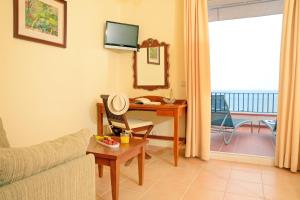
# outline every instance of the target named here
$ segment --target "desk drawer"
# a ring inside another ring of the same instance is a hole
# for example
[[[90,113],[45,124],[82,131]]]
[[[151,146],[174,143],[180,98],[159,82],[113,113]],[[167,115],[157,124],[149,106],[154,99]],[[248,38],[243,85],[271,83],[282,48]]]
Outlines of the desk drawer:
[[[163,109],[161,110],[157,110],[157,115],[160,116],[174,116],[174,111],[172,110],[164,109],[166,110]]]

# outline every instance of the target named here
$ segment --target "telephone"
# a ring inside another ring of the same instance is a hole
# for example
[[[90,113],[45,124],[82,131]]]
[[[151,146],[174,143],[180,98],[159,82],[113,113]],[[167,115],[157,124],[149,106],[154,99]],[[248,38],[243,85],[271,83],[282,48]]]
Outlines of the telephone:
[[[151,99],[145,98],[137,98],[136,100],[135,98],[135,103],[138,104],[153,105],[159,105],[162,103],[160,102],[156,102],[149,100]]]

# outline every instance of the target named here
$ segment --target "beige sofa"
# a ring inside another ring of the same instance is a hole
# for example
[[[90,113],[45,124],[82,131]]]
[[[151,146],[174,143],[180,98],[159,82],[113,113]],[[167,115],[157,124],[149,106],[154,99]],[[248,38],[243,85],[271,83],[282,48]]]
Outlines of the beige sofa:
[[[87,130],[82,130],[77,133],[71,134],[58,139],[29,147],[21,148],[12,148],[10,147],[0,118],[0,200],[95,200],[96,196],[95,191],[95,160],[93,155],[86,155],[86,151],[91,133]]]

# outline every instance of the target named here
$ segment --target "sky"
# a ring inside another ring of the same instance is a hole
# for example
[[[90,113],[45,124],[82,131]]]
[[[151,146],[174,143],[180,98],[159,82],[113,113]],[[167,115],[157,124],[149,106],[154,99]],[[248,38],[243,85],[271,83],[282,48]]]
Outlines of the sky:
[[[269,16],[220,21],[209,23],[211,76],[212,91],[229,90],[278,90],[279,69],[282,23],[282,15],[273,15]]]

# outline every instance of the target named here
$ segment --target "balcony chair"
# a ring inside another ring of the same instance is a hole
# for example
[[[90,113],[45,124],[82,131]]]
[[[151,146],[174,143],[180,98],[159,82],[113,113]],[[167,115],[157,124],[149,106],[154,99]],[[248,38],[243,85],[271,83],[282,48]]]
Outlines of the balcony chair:
[[[124,108],[127,106],[127,109],[124,110],[120,112],[115,112],[115,110],[113,110],[113,101],[109,100],[114,98],[113,96],[113,98],[108,95],[101,95],[105,109],[106,114],[109,125],[113,128],[119,128],[119,129],[132,131],[132,134],[134,137],[136,132],[146,131],[143,137],[145,140],[150,133],[154,126],[152,121],[145,121],[137,119],[129,119],[126,117],[126,113],[128,109],[129,105],[128,97],[127,99],[125,99],[127,105],[124,105],[120,106],[120,108]],[[147,159],[151,159],[151,156],[146,152],[145,158]],[[128,165],[131,161],[130,159],[130,161],[125,164]],[[116,95],[115,97],[119,98],[120,97]]]
[[[233,135],[235,135],[237,128],[238,128],[243,125],[251,123],[251,133],[253,133],[253,123],[251,120],[239,119],[232,119],[230,111],[224,95],[211,95],[211,120],[212,132],[217,132],[223,135],[223,139],[225,144],[227,145],[231,142]]]
[[[269,129],[270,129],[273,135],[276,136],[277,124],[277,120],[260,120],[259,123],[258,133],[259,133],[261,128],[261,124],[263,124]]]

